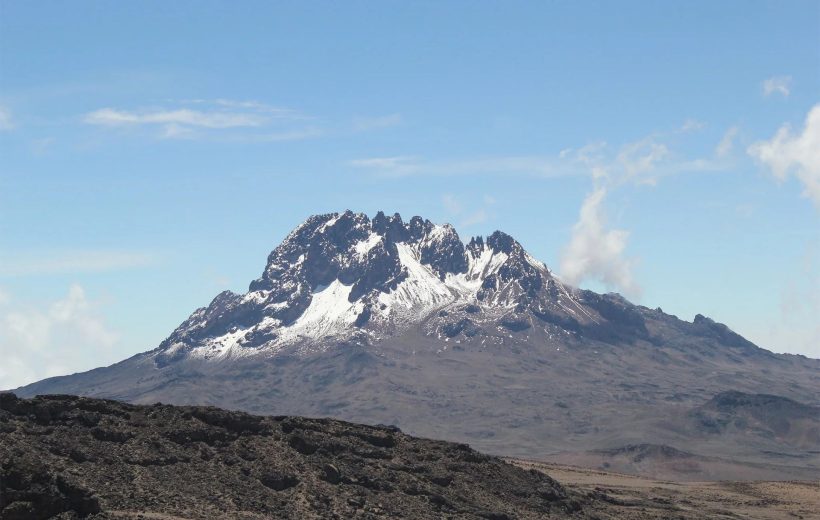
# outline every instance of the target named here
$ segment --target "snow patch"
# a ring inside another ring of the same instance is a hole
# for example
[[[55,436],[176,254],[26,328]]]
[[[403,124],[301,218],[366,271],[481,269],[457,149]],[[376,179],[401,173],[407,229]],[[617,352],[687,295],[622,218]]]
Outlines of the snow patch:
[[[284,302],[276,302],[267,304],[264,308],[266,310],[272,310],[274,311],[283,309],[288,307],[288,305],[289,305],[287,301],[282,301]]]
[[[175,342],[164,350],[161,352],[166,355],[171,355],[182,349],[183,349],[187,346],[184,343],[180,342]]]
[[[380,293],[379,302],[385,306],[383,313],[400,315],[411,313],[415,314],[436,308],[454,301],[456,297],[452,289],[436,275],[431,269],[420,262],[415,251],[407,243],[396,243],[401,265],[406,269],[407,278],[400,283],[397,288],[389,293]]]
[[[434,225],[428,234],[428,238],[429,242],[440,242],[446,237],[452,235],[454,231],[452,227],[448,225]]]
[[[259,290],[250,292],[249,292],[243,296],[240,303],[243,304],[250,302],[254,302],[260,304],[265,302],[270,292],[265,290]]]
[[[336,215],[322,225],[317,231],[317,233],[323,233],[327,228],[331,227],[338,221],[340,216]]]
[[[221,336],[210,338],[200,347],[193,350],[192,354],[198,357],[223,357],[236,347],[241,344],[241,340],[252,330],[251,328],[241,329],[237,328]]]
[[[371,233],[368,238],[357,242],[354,246],[355,251],[359,259],[364,259],[372,248],[382,241],[382,237],[375,233]]]
[[[281,329],[281,342],[285,342],[302,337],[313,338],[320,338],[342,332],[353,324],[363,309],[363,305],[359,302],[351,303],[348,299],[353,285],[345,285],[335,279],[330,285],[316,288],[309,306],[294,323]]]
[[[546,270],[550,274],[552,274],[550,269],[546,265],[545,263],[538,260],[527,252],[525,252],[525,258],[528,263],[532,266],[537,268]]]

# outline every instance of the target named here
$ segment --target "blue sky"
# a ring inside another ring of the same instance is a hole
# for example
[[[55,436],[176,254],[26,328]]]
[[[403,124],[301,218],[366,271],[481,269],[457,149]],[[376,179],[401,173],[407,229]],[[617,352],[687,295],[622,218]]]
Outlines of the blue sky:
[[[623,292],[635,301],[691,320],[698,311],[723,322],[768,349],[820,357],[820,110],[820,6],[819,2],[333,2],[29,2],[1,0],[0,5],[0,355],[0,388],[105,364],[154,347],[194,310],[225,288],[243,292],[263,268],[267,253],[308,214],[351,209],[373,215],[378,209],[455,224],[463,239],[502,228],[567,280],[588,288]]]

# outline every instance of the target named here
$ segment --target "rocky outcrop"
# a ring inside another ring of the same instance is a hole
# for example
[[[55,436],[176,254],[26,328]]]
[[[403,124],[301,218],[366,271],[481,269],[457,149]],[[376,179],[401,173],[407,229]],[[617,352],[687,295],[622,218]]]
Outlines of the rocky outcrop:
[[[16,519],[108,517],[108,513],[165,515],[188,518],[247,518],[250,514],[267,518],[462,518],[469,519],[584,518],[580,501],[547,475],[534,470],[528,471],[470,449],[467,445],[413,438],[392,427],[368,427],[339,421],[293,417],[261,417],[206,407],[138,406],[109,401],[63,396],[47,396],[23,401],[10,394],[0,394],[0,519]]]

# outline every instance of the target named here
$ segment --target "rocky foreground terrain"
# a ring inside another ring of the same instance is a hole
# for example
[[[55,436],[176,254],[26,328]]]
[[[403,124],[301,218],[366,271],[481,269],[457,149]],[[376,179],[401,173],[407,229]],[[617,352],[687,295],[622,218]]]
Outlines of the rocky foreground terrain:
[[[820,508],[820,483],[808,482],[686,484],[655,481],[604,472],[515,460],[509,462],[474,451],[466,445],[411,437],[391,427],[370,427],[332,420],[291,417],[262,417],[208,407],[140,406],[111,401],[67,396],[45,396],[27,400],[0,393],[0,516],[1,520],[60,518],[134,519],[291,518],[533,519],[538,518],[615,519],[812,518]],[[569,486],[559,483],[547,474],[559,475]]]
[[[17,519],[97,517],[192,518],[483,518],[487,519],[584,517],[581,501],[544,473],[525,470],[458,444],[409,437],[391,427],[369,427],[331,420],[290,417],[262,417],[204,407],[136,406],[109,401],[63,396],[49,396],[20,401],[12,394],[0,394],[0,519]]]

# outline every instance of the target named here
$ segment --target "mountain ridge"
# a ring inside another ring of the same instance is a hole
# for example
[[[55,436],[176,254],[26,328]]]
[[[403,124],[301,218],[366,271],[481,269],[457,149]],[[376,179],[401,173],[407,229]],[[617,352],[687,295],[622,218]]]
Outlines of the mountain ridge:
[[[473,237],[465,246],[451,224],[437,225],[416,215],[406,224],[398,213],[388,217],[381,211],[371,220],[365,214],[348,212],[314,215],[298,226],[269,254],[263,275],[251,282],[244,296],[224,290],[206,307],[198,309],[160,345],[163,363],[194,353],[208,357],[254,353],[247,349],[264,349],[334,335],[353,337],[391,331],[409,321],[416,322],[430,312],[458,303],[500,310],[515,306],[533,305],[533,311],[543,319],[578,327],[580,323],[594,323],[597,319],[576,301],[575,293],[559,281],[546,266],[529,255],[515,239],[499,230],[486,237]]]
[[[517,332],[532,327],[532,316],[565,332],[588,335],[598,340],[621,340],[637,335],[649,340],[642,318],[631,303],[616,293],[600,294],[571,287],[561,282],[545,264],[535,259],[511,236],[497,230],[486,238],[475,236],[465,245],[451,224],[437,225],[416,215],[406,224],[398,213],[388,217],[381,211],[371,220],[365,214],[350,211],[313,215],[294,229],[268,257],[263,275],[251,282],[245,295],[223,290],[208,306],[198,309],[160,345],[159,363],[168,363],[190,354],[214,357],[258,354],[276,347],[335,335],[366,343],[380,335],[389,335],[408,322],[417,323],[433,312],[461,304],[473,315],[483,310],[497,313],[501,325]],[[717,334],[736,345],[752,349],[757,347],[721,324],[697,314],[693,323],[702,334]],[[475,331],[470,315],[441,326],[440,334],[451,337],[465,331]]]

